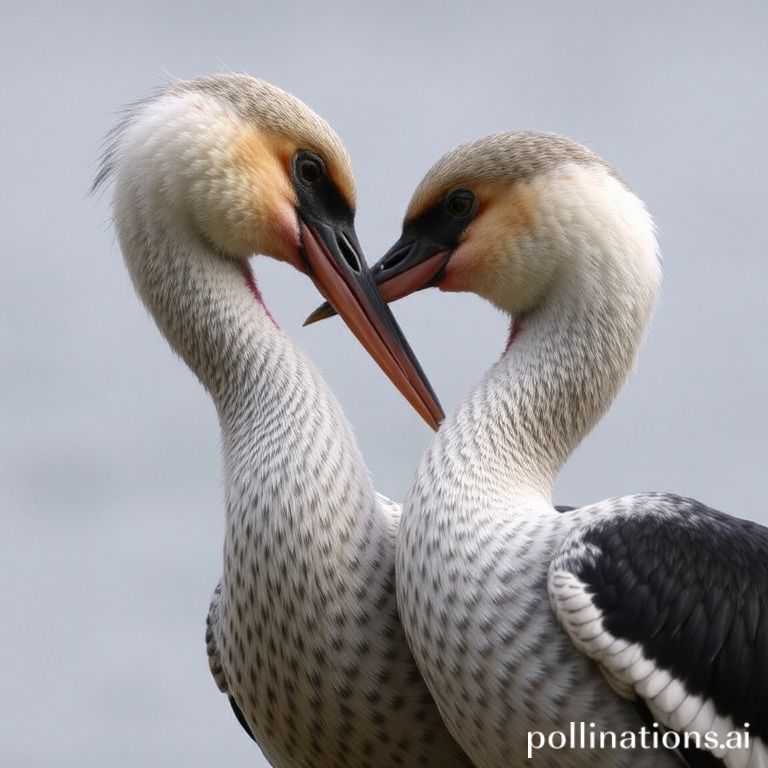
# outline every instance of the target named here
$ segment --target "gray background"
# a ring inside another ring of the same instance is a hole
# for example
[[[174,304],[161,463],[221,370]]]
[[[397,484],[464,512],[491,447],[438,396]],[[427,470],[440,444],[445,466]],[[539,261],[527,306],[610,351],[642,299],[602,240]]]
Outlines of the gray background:
[[[664,295],[636,374],[606,418],[573,457],[558,484],[558,501],[577,503],[643,490],[681,491],[732,513],[768,523],[764,502],[767,365],[764,305],[768,275],[766,237],[768,14],[766,3],[579,2],[421,3],[242,2],[6,3],[0,11],[2,195],[0,209],[0,608],[0,766],[255,766],[263,763],[209,678],[203,644],[203,618],[220,569],[223,517],[217,427],[213,409],[195,379],[171,353],[133,294],[109,222],[109,199],[87,197],[101,138],[116,119],[117,109],[170,78],[228,70],[255,73],[298,95],[333,123],[352,153],[359,182],[358,232],[372,262],[395,238],[409,192],[430,164],[454,143],[504,128],[536,128],[562,132],[589,145],[616,165],[656,215],[665,259]],[[283,325],[320,365],[354,425],[379,488],[399,499],[430,435],[337,320],[303,331],[299,323],[318,300],[309,280],[261,257],[254,264],[267,302]],[[500,353],[506,334],[504,318],[475,297],[429,293],[402,301],[395,310],[448,410]]]

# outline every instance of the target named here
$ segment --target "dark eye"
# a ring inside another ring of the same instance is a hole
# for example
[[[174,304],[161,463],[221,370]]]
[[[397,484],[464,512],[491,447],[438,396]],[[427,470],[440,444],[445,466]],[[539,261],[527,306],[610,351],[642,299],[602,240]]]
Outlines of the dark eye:
[[[460,189],[452,192],[447,196],[444,203],[444,207],[447,213],[452,216],[459,219],[465,218],[474,212],[475,206],[475,196],[471,191],[464,189]]]
[[[318,156],[311,153],[299,153],[296,157],[295,165],[297,174],[300,180],[306,184],[313,184],[320,180],[326,171],[323,162]]]

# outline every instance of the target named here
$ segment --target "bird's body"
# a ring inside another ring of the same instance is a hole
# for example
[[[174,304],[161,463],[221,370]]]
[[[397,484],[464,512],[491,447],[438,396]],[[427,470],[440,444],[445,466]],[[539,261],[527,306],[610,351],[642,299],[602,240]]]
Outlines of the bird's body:
[[[231,350],[240,361],[229,380],[237,386],[216,399],[222,431],[226,495],[226,525],[221,595],[214,603],[210,634],[226,680],[224,688],[239,706],[267,757],[276,766],[419,765],[462,764],[449,737],[431,743],[430,735],[440,728],[437,712],[417,674],[400,625],[394,594],[394,543],[400,510],[375,494],[364,463],[340,407],[312,366],[263,311],[250,311],[250,321],[233,340]],[[243,284],[243,302],[250,301]]]
[[[175,85],[133,109],[114,136],[100,181],[113,175],[115,219],[122,249],[136,289],[169,342],[197,375],[215,402],[222,434],[226,503],[223,576],[211,604],[206,638],[213,675],[270,761],[279,767],[340,766],[467,766],[469,762],[445,730],[409,652],[397,612],[394,582],[394,547],[399,508],[376,494],[348,423],[323,380],[267,312],[245,260],[251,252],[264,252],[293,263],[329,289],[341,282],[323,282],[320,243],[328,226],[311,224],[324,194],[347,223],[348,159],[330,128],[294,98],[260,81],[242,76],[219,76]],[[342,254],[347,263],[356,257],[350,224]],[[321,179],[330,179],[327,193],[317,189]],[[309,150],[314,166],[300,166]]]
[[[552,509],[551,488],[561,465],[610,404],[632,368],[656,301],[661,271],[652,223],[643,205],[602,161],[571,141],[544,134],[499,134],[459,147],[436,164],[414,194],[399,241],[373,270],[385,296],[392,299],[428,285],[480,293],[514,318],[508,345],[502,356],[442,426],[422,460],[406,500],[398,536],[397,579],[401,615],[413,652],[447,725],[477,767],[498,768],[530,764],[563,768],[678,765],[674,751],[641,749],[642,709],[664,729],[717,733],[718,746],[688,755],[692,765],[725,763],[730,768],[763,768],[768,761],[768,530],[673,495],[649,494],[610,500],[562,514]],[[607,749],[548,740],[551,734],[569,734],[571,725],[608,736]],[[635,734],[635,740],[613,750],[610,735]],[[729,731],[735,736],[730,748],[722,746]]]
[[[523,766],[529,733],[568,730],[567,723],[594,723],[596,731],[639,731],[643,724],[630,703],[621,701],[589,659],[577,652],[559,625],[549,601],[547,582],[550,563],[566,535],[599,511],[590,508],[559,514],[551,504],[551,486],[560,464],[592,417],[580,393],[592,393],[595,408],[619,386],[622,374],[603,370],[603,362],[589,359],[600,348],[599,327],[609,322],[607,318],[590,317],[591,328],[574,329],[574,309],[556,304],[551,318],[527,318],[509,349],[443,424],[420,464],[405,503],[399,538],[398,585],[402,618],[417,660],[447,724],[478,766]],[[579,751],[551,749],[546,745],[535,753],[535,763],[550,767],[607,766],[659,767],[676,765],[674,758],[656,751]],[[567,381],[572,364],[581,362],[582,381]],[[632,356],[623,355],[622,365],[629,366]]]

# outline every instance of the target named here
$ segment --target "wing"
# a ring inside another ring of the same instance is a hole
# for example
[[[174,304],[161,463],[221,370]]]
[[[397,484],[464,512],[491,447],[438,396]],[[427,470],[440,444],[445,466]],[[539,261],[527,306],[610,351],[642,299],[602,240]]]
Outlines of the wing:
[[[219,583],[214,591],[206,620],[206,631],[205,635],[206,647],[210,670],[218,688],[227,695],[232,709],[238,721],[251,738],[255,741],[253,733],[233,697],[229,694],[227,680],[221,663],[221,659],[216,638],[216,629],[219,619],[219,608],[221,596],[221,583]]]
[[[768,765],[768,529],[755,523],[728,516],[692,500],[665,494],[647,494],[607,502],[594,506],[594,519],[572,531],[561,545],[549,569],[549,591],[555,613],[576,647],[600,665],[609,683],[625,698],[642,700],[659,723],[678,732],[699,735],[690,739],[731,768],[756,768]]]

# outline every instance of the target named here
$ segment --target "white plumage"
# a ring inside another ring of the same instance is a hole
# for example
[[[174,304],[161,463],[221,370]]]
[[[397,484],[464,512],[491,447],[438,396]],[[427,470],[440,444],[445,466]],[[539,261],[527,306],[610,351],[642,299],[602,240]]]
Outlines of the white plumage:
[[[254,252],[267,253],[309,273],[323,291],[346,290],[349,298],[335,302],[339,311],[367,309],[352,221],[354,189],[348,156],[331,128],[295,98],[259,80],[231,75],[175,84],[133,108],[112,136],[97,184],[113,178],[115,223],[125,260],[137,291],[170,344],[201,380],[213,399],[221,425],[226,501],[223,577],[210,607],[207,640],[212,673],[269,760],[276,766],[464,766],[470,764],[444,728],[411,657],[398,619],[394,590],[394,540],[400,509],[375,493],[350,428],[337,403],[314,368],[275,323],[262,302],[246,260]],[[418,374],[407,366],[392,328],[386,328],[370,343],[393,350],[409,393],[417,390]]]
[[[476,765],[491,768],[525,765],[527,735],[567,730],[571,722],[593,724],[597,732],[640,732],[644,706],[664,727],[686,731],[708,725],[718,733],[751,731],[750,745],[704,747],[731,767],[764,765],[768,710],[768,626],[765,619],[768,588],[768,530],[676,496],[653,493],[607,501],[560,515],[551,504],[552,485],[564,461],[608,407],[631,370],[657,300],[661,271],[653,223],[643,204],[602,160],[574,142],[548,134],[510,133],[490,136],[456,148],[437,162],[418,187],[407,210],[401,238],[373,269],[383,294],[389,301],[428,285],[480,294],[513,318],[509,346],[440,429],[421,462],[404,506],[397,548],[398,597],[402,618],[414,655],[449,728]],[[549,745],[536,752],[533,764],[563,768],[677,765],[680,757],[672,751],[561,749]]]

